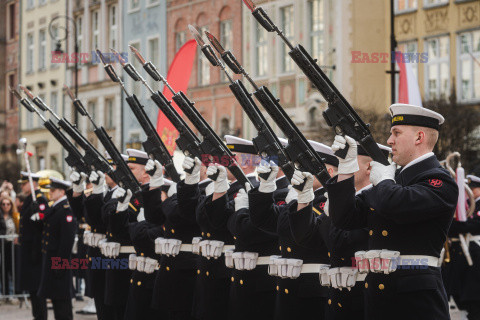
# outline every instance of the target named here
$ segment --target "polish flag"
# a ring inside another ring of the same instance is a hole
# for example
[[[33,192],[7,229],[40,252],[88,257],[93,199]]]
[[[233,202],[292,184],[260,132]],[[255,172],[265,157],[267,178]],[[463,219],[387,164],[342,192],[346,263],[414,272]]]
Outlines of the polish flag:
[[[415,76],[412,68],[411,63],[407,63],[403,62],[402,52],[396,52],[396,61],[400,69],[399,90],[398,102],[423,107],[419,88],[418,81]]]

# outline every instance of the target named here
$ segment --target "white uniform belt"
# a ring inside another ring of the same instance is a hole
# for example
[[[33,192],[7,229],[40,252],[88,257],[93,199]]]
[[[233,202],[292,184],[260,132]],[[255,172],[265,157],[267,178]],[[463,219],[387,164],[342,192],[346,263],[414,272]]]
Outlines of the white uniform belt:
[[[235,246],[233,245],[225,245],[224,244],[223,249],[222,251],[224,252],[228,250],[234,250],[235,248]]]
[[[301,274],[308,273],[319,273],[320,267],[325,264],[302,264]]]
[[[357,276],[356,282],[357,280],[357,282],[361,282],[365,281],[367,274],[368,273],[358,273]]]
[[[88,229],[89,227],[89,225],[85,223],[81,224],[78,226],[78,228],[83,229]]]
[[[421,255],[400,255],[399,257],[398,264],[399,266],[414,265],[418,265],[418,263],[423,266],[427,265],[433,267],[438,267],[438,262],[439,258],[431,256]]]
[[[182,244],[180,247],[180,251],[183,252],[192,252],[193,247],[192,244]]]
[[[260,256],[262,257],[258,257],[256,265],[258,266],[259,265],[268,265],[270,260],[270,256]]]
[[[122,246],[121,245],[119,253],[120,252],[121,253],[136,253],[136,252],[133,246]]]

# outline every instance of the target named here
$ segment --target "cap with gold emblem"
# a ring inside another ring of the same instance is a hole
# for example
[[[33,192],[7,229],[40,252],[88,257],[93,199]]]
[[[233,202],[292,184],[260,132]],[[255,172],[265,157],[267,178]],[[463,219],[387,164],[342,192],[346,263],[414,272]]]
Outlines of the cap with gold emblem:
[[[235,136],[230,135],[226,135],[224,136],[226,143],[227,147],[233,152],[242,153],[253,154],[257,154],[257,152],[252,141],[240,138]]]
[[[444,123],[445,119],[442,115],[434,111],[421,107],[412,105],[404,104],[394,104],[390,106],[390,111],[392,118],[392,126],[401,125],[405,125],[418,126],[432,128],[438,130],[440,126]]]
[[[61,189],[66,190],[70,188],[72,184],[70,181],[67,181],[50,177],[50,181],[49,185],[44,186],[44,188],[55,189]]]
[[[148,162],[149,158],[147,153],[136,149],[127,149],[126,151],[128,156],[127,163],[132,163],[144,165]]]
[[[28,172],[21,171],[20,174],[20,179],[16,182],[19,183],[27,183],[29,180],[28,176]],[[31,176],[33,181],[37,181],[38,182],[41,177],[40,175],[32,173]]]
[[[105,151],[105,157],[109,164],[114,164],[113,161],[113,160],[107,151]],[[127,162],[127,161],[129,157],[127,155],[123,154],[120,155],[122,156],[123,160]]]

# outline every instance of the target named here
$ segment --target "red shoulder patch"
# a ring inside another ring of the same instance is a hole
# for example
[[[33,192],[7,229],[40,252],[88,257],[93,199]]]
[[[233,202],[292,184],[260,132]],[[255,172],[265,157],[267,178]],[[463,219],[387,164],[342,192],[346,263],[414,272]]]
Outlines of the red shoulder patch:
[[[319,204],[319,208],[323,211],[324,211],[324,209],[326,202],[322,202]]]
[[[39,213],[39,218],[40,220],[44,219],[44,214],[43,213]]]
[[[284,201],[279,201],[275,204],[278,206],[284,205],[287,203]]]
[[[139,206],[140,204],[139,200],[137,198],[136,200],[135,198],[134,203],[135,206]]]
[[[428,183],[434,187],[439,188],[443,186],[443,181],[439,179],[430,179]]]
[[[66,216],[66,221],[70,223],[71,221],[72,223],[73,217],[71,215],[67,215],[69,216]]]

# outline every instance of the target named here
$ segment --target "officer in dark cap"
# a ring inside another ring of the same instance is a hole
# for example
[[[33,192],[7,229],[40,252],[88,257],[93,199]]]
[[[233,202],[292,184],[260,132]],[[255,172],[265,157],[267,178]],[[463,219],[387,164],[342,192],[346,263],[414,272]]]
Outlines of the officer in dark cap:
[[[42,244],[41,246],[43,224],[42,220],[48,207],[48,201],[38,187],[39,175],[32,174],[33,185],[35,202],[33,201],[30,182],[29,184],[28,172],[21,172],[21,177],[19,181],[22,193],[27,196],[25,201],[20,211],[19,239],[20,245],[20,285],[21,289],[29,292],[32,305],[32,314],[35,319],[47,319],[47,314],[46,299],[37,296],[37,292],[40,285],[41,270],[42,264]]]
[[[277,255],[271,257],[269,264],[269,272],[276,280],[276,292],[274,310],[274,319],[311,318],[324,318],[328,289],[321,286],[318,276],[320,268],[328,265],[329,260],[327,247],[323,241],[318,242],[313,246],[308,247],[299,245],[295,240],[290,227],[289,218],[290,206],[296,207],[298,203],[309,203],[313,201],[312,211],[320,216],[325,202],[324,191],[319,182],[310,175],[303,189],[299,190],[292,188],[286,198],[285,202],[275,203],[274,194],[270,188],[263,186],[269,184],[279,170],[277,165],[266,164],[259,167],[259,172],[267,173],[271,172],[267,179],[261,179],[260,187],[249,191],[249,208],[252,222],[263,231],[277,234],[279,241]],[[331,173],[335,164],[336,158],[331,155],[332,151],[328,146],[314,141],[308,141],[314,150],[326,161]],[[300,172],[296,170],[292,180],[292,185]]]
[[[65,194],[67,189],[71,187],[71,183],[50,177],[49,192],[50,199],[54,202],[45,214],[43,235],[42,240],[42,272],[40,285],[38,293],[38,297],[48,298],[52,301],[55,319],[73,319],[72,308],[72,298],[74,297],[72,268],[70,269],[72,250],[75,238],[76,228],[76,219],[71,210]]]
[[[480,288],[477,283],[480,283],[480,177],[473,175],[467,175],[467,179],[475,199],[475,209],[471,217],[467,217],[466,221],[453,220],[449,230],[449,246],[450,262],[445,261],[443,272],[445,286],[449,296],[452,296],[458,308],[467,312],[467,319],[472,320],[480,319]],[[466,241],[466,246],[462,246],[460,240],[460,235],[462,235]],[[468,255],[471,260],[471,265],[467,258]]]
[[[387,142],[392,148],[393,164],[386,166],[372,160],[370,177],[373,187],[355,196],[354,180],[353,175],[358,170],[357,153],[357,143],[350,137],[336,136],[332,148],[335,152],[349,146],[345,159],[339,158],[338,176],[331,179],[326,187],[328,191],[330,216],[335,226],[348,230],[368,227],[369,231],[369,250],[356,254],[358,270],[369,270],[365,283],[366,319],[450,319],[448,304],[439,266],[439,258],[456,207],[458,195],[458,187],[448,172],[442,168],[432,151],[438,139],[438,130],[444,119],[440,114],[424,108],[410,105],[395,104],[390,107],[392,118],[391,135]]]

